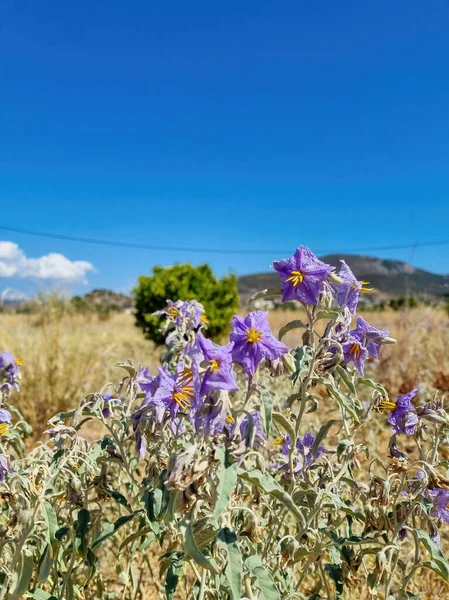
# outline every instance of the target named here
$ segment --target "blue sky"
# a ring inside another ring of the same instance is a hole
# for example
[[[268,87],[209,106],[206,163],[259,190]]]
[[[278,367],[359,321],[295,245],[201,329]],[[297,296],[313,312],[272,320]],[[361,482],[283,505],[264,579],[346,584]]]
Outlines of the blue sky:
[[[219,276],[231,269],[240,274],[266,270],[271,262],[302,243],[320,252],[449,239],[449,3],[445,0],[314,1],[170,2],[79,0],[75,2],[3,0],[0,5],[0,225],[147,244],[274,250],[271,255],[218,255],[121,249],[0,232],[0,239],[19,245],[5,249],[30,267],[29,259],[59,252],[72,261],[89,261],[97,271],[87,273],[85,286],[76,277],[63,283],[72,292],[103,286],[127,292],[140,274],[149,272],[153,264],[208,261]],[[376,252],[381,257],[402,259],[436,272],[449,273],[449,246]],[[12,285],[28,291],[49,284],[43,276],[24,279],[0,277],[0,288]]]

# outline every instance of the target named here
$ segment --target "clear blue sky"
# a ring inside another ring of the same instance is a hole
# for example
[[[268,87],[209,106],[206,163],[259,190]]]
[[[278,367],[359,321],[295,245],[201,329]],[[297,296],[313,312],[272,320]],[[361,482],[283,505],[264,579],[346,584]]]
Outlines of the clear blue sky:
[[[208,261],[219,276],[230,269],[243,273],[266,270],[271,262],[302,243],[318,251],[350,251],[356,248],[449,239],[449,0],[305,1],[186,2],[108,1],[0,0],[0,225],[141,243],[224,248],[272,248],[281,252],[273,255],[235,256],[118,249],[0,232],[0,240],[15,242],[29,259],[55,252],[93,264],[98,273],[88,273],[88,288],[103,286],[125,291],[154,264]],[[378,252],[381,257],[403,259],[436,272],[449,272],[449,246]],[[0,286],[27,287],[25,281],[3,277]]]

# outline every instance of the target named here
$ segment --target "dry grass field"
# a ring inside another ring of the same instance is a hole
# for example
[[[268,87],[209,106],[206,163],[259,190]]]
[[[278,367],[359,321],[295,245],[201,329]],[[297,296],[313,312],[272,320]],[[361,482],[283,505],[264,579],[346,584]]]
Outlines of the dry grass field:
[[[153,371],[157,366],[159,353],[152,342],[144,339],[139,329],[134,326],[133,315],[113,314],[109,320],[101,320],[96,316],[69,315],[58,305],[47,304],[38,315],[0,314],[0,332],[1,346],[23,359],[22,393],[16,397],[23,413],[32,425],[37,436],[44,429],[48,418],[57,412],[77,405],[88,393],[97,391],[108,382],[116,383],[119,373],[113,364],[128,358],[137,363],[148,365]],[[365,318],[379,328],[388,329],[398,344],[383,348],[381,361],[370,366],[373,375],[393,394],[406,391],[418,383],[430,392],[435,389],[449,392],[449,318],[443,309],[421,308],[403,312],[366,313]],[[273,311],[270,316],[273,331],[277,332],[287,321],[301,317],[299,312]],[[300,343],[301,329],[286,335],[285,342],[292,346]]]

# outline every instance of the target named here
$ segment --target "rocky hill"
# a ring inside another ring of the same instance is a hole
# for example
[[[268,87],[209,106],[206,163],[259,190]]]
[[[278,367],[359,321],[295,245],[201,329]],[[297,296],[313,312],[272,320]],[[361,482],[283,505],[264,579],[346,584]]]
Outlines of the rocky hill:
[[[344,259],[359,279],[369,281],[371,286],[375,288],[376,292],[370,299],[391,298],[408,295],[423,299],[438,298],[449,296],[449,275],[438,275],[412,266],[406,263],[395,260],[386,260],[367,256],[355,255],[328,255],[320,257],[321,260],[338,268],[340,259]],[[239,293],[243,304],[253,293],[266,288],[279,288],[279,277],[276,271],[247,275],[239,277],[238,284]],[[363,298],[368,300],[368,294]]]
[[[93,308],[107,307],[110,310],[125,311],[133,308],[134,302],[132,298],[126,295],[106,289],[95,289],[81,297],[87,304]]]

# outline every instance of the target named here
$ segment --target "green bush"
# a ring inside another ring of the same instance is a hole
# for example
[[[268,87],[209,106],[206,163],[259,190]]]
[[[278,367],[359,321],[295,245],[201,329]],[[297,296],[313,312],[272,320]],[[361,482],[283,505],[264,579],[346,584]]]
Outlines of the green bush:
[[[419,304],[416,298],[412,296],[401,296],[401,297],[390,300],[389,305],[392,309],[396,311],[400,310],[404,308],[418,308]]]
[[[153,276],[139,276],[137,287],[132,291],[135,298],[136,318],[136,325],[142,328],[146,337],[158,343],[163,343],[164,339],[160,332],[161,318],[152,316],[155,311],[160,310],[166,306],[168,300],[198,300],[204,307],[208,323],[207,335],[214,337],[219,336],[227,331],[231,319],[239,305],[236,275],[225,276],[220,280],[215,277],[210,267],[206,264],[195,267],[191,264],[185,263],[166,268],[158,266],[153,267]]]

